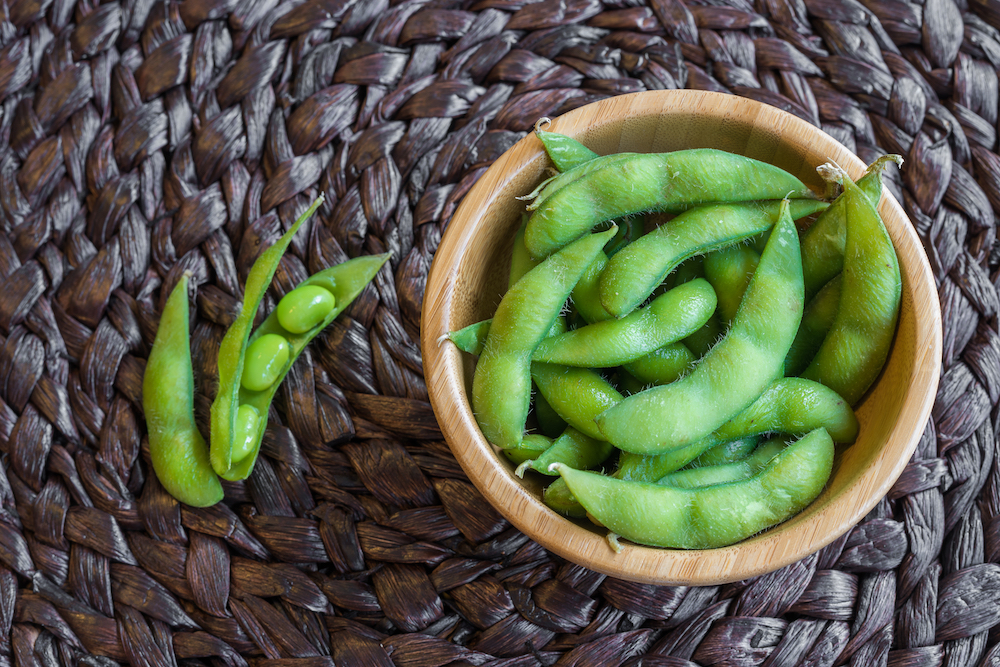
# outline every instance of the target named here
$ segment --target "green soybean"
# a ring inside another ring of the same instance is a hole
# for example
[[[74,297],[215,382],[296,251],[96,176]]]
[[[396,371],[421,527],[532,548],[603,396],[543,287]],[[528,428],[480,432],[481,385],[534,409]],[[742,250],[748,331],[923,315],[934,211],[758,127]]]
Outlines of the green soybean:
[[[222,500],[224,493],[219,480],[210,463],[208,448],[196,425],[193,410],[194,386],[189,337],[188,285],[190,274],[186,272],[181,277],[166,302],[144,372],[142,392],[143,409],[147,426],[151,461],[155,474],[169,494],[181,502],[197,507],[208,507]]]
[[[307,285],[300,289],[295,289],[288,293],[280,300],[276,310],[278,320],[284,328],[293,333],[303,333],[318,325],[335,306],[335,297],[329,291],[317,286]]]
[[[234,463],[238,463],[252,453],[255,447],[256,434],[259,426],[260,414],[252,405],[245,404],[238,407],[234,441],[231,458]]]
[[[565,177],[579,170],[581,175],[570,182],[560,182],[558,177],[544,187],[528,208],[532,213],[525,232],[525,244],[533,257],[544,257],[583,235],[602,222],[645,211],[683,211],[697,204],[782,198],[786,197],[815,199],[815,195],[798,179],[782,169],[747,157],[712,149],[694,149],[658,154],[637,154],[621,153],[614,156],[598,157],[567,171]]]
[[[816,355],[802,375],[831,387],[851,405],[856,404],[875,380],[884,365],[894,336],[901,298],[901,280],[898,262],[891,240],[871,201],[843,172],[839,172],[845,192],[838,198],[843,200],[846,236],[843,270],[841,274],[841,298],[834,322]]]
[[[587,267],[616,230],[612,229],[605,232],[584,237],[548,258],[523,276],[503,297],[494,315],[487,339],[473,376],[472,393],[472,406],[481,431],[488,441],[503,449],[516,446],[523,435],[530,404],[531,383],[530,356],[555,321],[571,291]]]
[[[605,438],[623,450],[640,454],[657,454],[698,442],[752,403],[771,382],[782,373],[783,363],[801,319],[803,304],[802,274],[797,232],[785,204],[758,265],[731,327],[723,338],[703,357],[690,374],[671,384],[655,387],[631,396],[597,416],[598,428]]]
[[[542,340],[532,355],[532,360],[563,365],[603,368],[615,367],[642,357],[665,345],[677,342],[700,328],[717,308],[715,292],[706,280],[699,279],[682,285],[654,299],[648,306],[636,310],[623,318],[597,322]]]
[[[257,338],[248,346],[241,381],[243,387],[251,391],[263,391],[272,385],[282,373],[290,358],[291,350],[288,341],[283,337],[277,334],[268,334]]]
[[[742,481],[693,489],[674,488],[657,484],[621,480],[590,472],[578,471],[559,463],[552,466],[565,482],[568,490],[595,521],[610,531],[609,542],[614,549],[619,536],[639,544],[680,549],[707,549],[731,545],[783,521],[801,511],[820,494],[831,473],[834,453],[833,440],[820,428],[790,445],[771,460],[761,472]]]
[[[617,317],[623,316],[639,305],[661,284],[671,271],[686,259],[737,243],[773,227],[782,201],[768,201],[700,206],[683,213],[641,237],[611,258],[600,279],[601,302],[607,311]],[[795,200],[789,203],[791,218],[798,218],[826,207],[827,203],[808,200]]]
[[[555,476],[548,468],[552,463],[559,462],[567,464],[576,469],[591,469],[603,463],[613,453],[614,448],[610,443],[591,438],[570,426],[553,442],[551,446],[537,457],[525,461],[518,466],[514,473],[520,478],[528,470],[534,470],[544,475]]]

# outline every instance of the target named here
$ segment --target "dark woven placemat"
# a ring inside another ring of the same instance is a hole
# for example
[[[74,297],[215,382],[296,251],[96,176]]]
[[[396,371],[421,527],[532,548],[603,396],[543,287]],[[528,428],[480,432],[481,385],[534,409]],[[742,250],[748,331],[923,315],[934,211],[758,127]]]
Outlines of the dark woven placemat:
[[[652,0],[648,6],[629,0],[249,0],[118,1],[0,0],[0,486],[0,665],[265,665],[297,666],[761,665],[1000,665],[1000,475],[995,454],[1000,377],[995,210],[1000,210],[1000,158],[997,149],[1000,0]],[[820,126],[868,161],[883,151],[902,153],[908,162],[889,178],[927,249],[939,286],[944,319],[944,371],[933,415],[917,453],[893,491],[859,526],[819,553],[769,576],[715,588],[654,587],[615,580],[564,562],[527,539],[482,501],[443,443],[427,399],[418,344],[422,292],[430,262],[456,205],[485,168],[537,120],[621,92],[684,87],[725,91],[774,104]],[[197,511],[172,501],[150,472],[140,394],[143,369],[165,296],[185,269],[193,272],[198,294],[192,334],[201,421],[214,391],[217,345],[238,309],[248,266],[323,191],[327,203],[283,259],[267,307],[297,281],[348,256],[392,250],[393,260],[349,311],[302,357],[277,397],[264,451],[250,480],[226,485],[226,504]]]

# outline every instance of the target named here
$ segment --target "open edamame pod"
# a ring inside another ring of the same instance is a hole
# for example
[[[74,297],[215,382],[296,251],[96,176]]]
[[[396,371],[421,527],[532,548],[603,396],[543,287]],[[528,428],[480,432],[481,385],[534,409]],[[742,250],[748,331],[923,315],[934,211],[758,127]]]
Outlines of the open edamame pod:
[[[590,472],[579,471],[559,463],[551,465],[565,482],[568,490],[595,521],[609,530],[609,545],[620,551],[618,536],[639,544],[671,548],[694,549],[718,548],[736,543],[789,518],[802,510],[820,494],[831,473],[834,453],[833,441],[823,429],[818,429],[789,446],[771,460],[760,473],[742,481],[693,489],[675,488],[657,484],[621,480]]]
[[[668,344],[677,342],[700,328],[716,310],[716,295],[711,285],[703,278],[680,285],[657,297],[648,305],[634,311],[623,318],[597,322],[542,340],[532,355],[532,361],[595,368],[610,368],[638,359]]]
[[[218,474],[228,479],[236,479],[225,475],[231,475],[233,443],[236,439],[239,394],[250,335],[259,304],[270,284],[281,258],[296,232],[324,201],[322,194],[277,242],[261,254],[253,264],[246,280],[243,305],[237,318],[227,331],[221,343],[218,358],[219,385],[216,397],[211,407],[211,464]],[[244,411],[243,427],[248,426],[252,416],[248,411]],[[263,420],[257,420],[266,422],[266,411]]]
[[[223,451],[227,444],[224,440],[212,437],[213,466],[218,462],[229,461],[229,467],[224,469],[216,468],[222,478],[230,480],[244,480],[253,469],[267,422],[268,410],[275,393],[294,362],[309,343],[352,303],[390,257],[388,253],[353,258],[315,274],[302,282],[283,297],[282,302],[308,297],[316,287],[332,294],[335,305],[319,320],[311,319],[307,323],[314,325],[300,332],[293,332],[284,327],[278,317],[279,309],[269,315],[249,339],[248,351],[252,351],[259,341],[281,340],[289,347],[284,361],[266,376],[269,384],[250,382],[243,376],[238,387],[237,418],[229,451]],[[250,370],[245,364],[244,375]]]
[[[802,273],[797,231],[789,214],[786,199],[757,268],[728,332],[701,360],[690,374],[671,384],[651,388],[630,396],[596,417],[598,428],[608,440],[624,451],[647,455],[663,453],[698,442],[751,404],[773,380],[782,374],[784,359],[800,323],[803,307]]]
[[[887,357],[895,332],[901,297],[901,279],[897,256],[887,232],[872,202],[838,166],[834,173],[844,186],[844,192],[837,198],[843,200],[846,235],[840,302],[834,322],[815,357],[801,375],[831,387],[853,406],[858,402],[878,376]]]
[[[147,426],[152,466],[163,487],[177,500],[195,507],[208,507],[222,500],[224,493],[219,480],[210,463],[208,447],[196,426],[193,409],[194,384],[189,337],[189,323],[188,286],[190,273],[185,272],[172,291],[163,310],[143,376],[143,409]]]
[[[714,149],[692,149],[665,153],[646,154],[623,153],[595,158],[567,171],[544,186],[528,207],[533,212],[525,231],[525,244],[533,257],[544,257],[578,238],[602,222],[645,211],[683,211],[697,204],[790,198],[816,199],[816,195],[798,179],[778,167],[743,156]]]
[[[530,357],[538,343],[548,332],[581,275],[617,230],[613,228],[604,232],[584,237],[548,258],[526,274],[506,292],[494,314],[487,339],[473,375],[472,406],[481,431],[488,441],[502,449],[516,446],[522,438],[530,405],[531,382]]]
[[[601,302],[607,311],[617,317],[622,317],[640,304],[661,284],[671,271],[686,259],[737,243],[768,230],[775,224],[782,201],[770,201],[704,205],[682,213],[638,239],[612,257],[600,278]],[[793,200],[788,204],[791,217],[795,219],[826,208],[828,203],[810,200]]]

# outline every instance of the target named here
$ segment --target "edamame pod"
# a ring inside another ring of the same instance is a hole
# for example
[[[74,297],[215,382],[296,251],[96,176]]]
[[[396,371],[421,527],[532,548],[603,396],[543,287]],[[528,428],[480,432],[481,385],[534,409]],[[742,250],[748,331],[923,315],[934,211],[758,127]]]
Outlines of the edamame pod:
[[[772,228],[782,205],[781,200],[732,204],[716,204],[697,207],[679,215],[638,239],[611,258],[600,279],[601,302],[607,311],[617,317],[622,317],[644,301],[682,261],[741,241]],[[788,204],[792,219],[804,216],[828,206],[825,202],[806,200],[793,200]]]
[[[543,502],[551,509],[562,515],[572,518],[584,518],[586,515],[586,511],[569,490],[565,482],[566,481],[559,477],[546,486],[543,492]]]
[[[519,466],[527,461],[535,459],[552,446],[553,442],[552,438],[537,434],[527,434],[517,446],[518,447],[502,450],[505,457],[512,462]]]
[[[530,356],[559,314],[574,285],[616,229],[612,228],[605,232],[584,237],[548,258],[523,276],[503,297],[494,315],[487,339],[473,376],[472,405],[480,429],[488,441],[502,449],[516,446],[522,437],[530,404]]]
[[[545,475],[554,476],[555,474],[548,470],[549,465],[556,462],[564,463],[576,469],[585,470],[594,468],[604,462],[614,452],[614,447],[608,442],[593,439],[570,426],[553,442],[551,446],[535,458],[525,461],[519,465],[515,471],[516,476],[521,478],[526,470],[534,470]]]
[[[533,211],[525,232],[525,244],[533,257],[544,257],[580,237],[601,222],[644,211],[682,211],[701,203],[777,199],[784,197],[815,199],[815,195],[798,179],[778,167],[743,156],[713,149],[692,149],[658,154],[619,153],[613,156],[597,157],[565,173],[565,177],[578,170],[586,173],[568,183],[557,183],[558,177],[544,187],[527,209]]]
[[[844,202],[836,200],[818,218],[814,224],[802,234],[801,241],[804,283],[807,298],[811,299],[813,295],[835,276],[842,272],[846,239],[845,213]],[[882,172],[890,161],[902,165],[902,156],[891,154],[882,156],[869,165],[865,173],[857,183],[858,188],[867,196],[873,206],[877,207],[882,193]],[[832,181],[836,178],[833,174],[827,174]]]
[[[609,260],[607,254],[602,251],[588,267],[571,293],[572,305],[584,320],[588,323],[593,323],[612,319],[612,315],[606,311],[600,301],[599,286],[600,277]]]
[[[761,256],[750,247],[743,245],[734,245],[708,253],[704,260],[705,277],[714,289],[718,300],[718,312],[722,323],[727,324],[733,319],[752,276],[756,269]]]
[[[508,285],[508,289],[512,286],[524,275],[538,264],[538,260],[532,259],[529,254],[524,244],[524,232],[528,216],[524,215],[521,226],[516,233],[513,241],[510,271]]]
[[[867,196],[840,170],[837,174],[845,188],[842,195],[847,233],[841,284],[841,297],[835,320],[815,357],[801,375],[831,387],[851,405],[856,404],[872,384],[884,365],[895,332],[901,297],[901,279],[897,257],[890,238],[876,210]]]
[[[531,364],[531,376],[539,390],[549,404],[568,424],[590,437],[600,440],[607,440],[598,429],[593,419],[604,410],[622,401],[624,397],[596,371],[588,368],[581,368],[535,362]]]
[[[450,340],[462,351],[476,356],[481,355],[486,342],[493,318],[474,323],[456,331],[450,332],[439,339],[439,343],[446,339]],[[558,317],[553,323],[546,335],[553,336],[563,333],[567,330],[566,318]]]
[[[211,407],[211,457],[213,469],[222,476],[230,474],[232,449],[234,440],[240,391],[246,353],[253,324],[260,302],[269,286],[282,256],[297,231],[324,201],[322,194],[277,242],[261,254],[251,267],[244,289],[244,302],[239,314],[226,333],[221,343],[218,358],[219,385],[216,397]]]
[[[708,436],[690,445],[652,456],[623,452],[620,456],[615,476],[622,479],[653,481],[694,461],[720,444],[766,433],[781,433],[791,435],[802,435],[818,428],[824,428],[836,442],[851,443],[857,438],[859,423],[849,404],[831,389],[816,382],[800,378],[778,378],[748,407]]]
[[[541,118],[535,125],[535,134],[542,143],[547,154],[557,169],[563,172],[598,157],[599,155],[576,140],[563,134],[542,130],[540,125],[549,123],[549,118]]]
[[[669,474],[657,480],[657,484],[681,488],[693,488],[737,482],[748,478],[760,472],[786,445],[782,438],[773,438],[761,444],[749,456],[738,461],[713,465],[686,468]]]
[[[834,453],[833,441],[823,429],[819,429],[785,448],[759,474],[739,482],[693,489],[674,488],[653,483],[625,481],[590,472],[578,471],[559,463],[552,466],[565,482],[568,490],[594,519],[610,531],[609,542],[614,549],[618,535],[638,544],[671,548],[690,549],[718,548],[736,543],[789,518],[802,510],[820,494],[831,473]]]
[[[251,472],[259,452],[260,445],[267,423],[266,417],[273,397],[285,376],[297,358],[313,338],[326,328],[339,314],[345,310],[371,281],[389,258],[389,253],[356,257],[319,272],[299,284],[295,289],[312,286],[324,289],[334,295],[335,305],[318,324],[303,333],[294,333],[284,328],[279,321],[276,312],[272,312],[252,335],[249,345],[266,336],[276,336],[284,339],[290,348],[288,358],[273,382],[263,390],[255,391],[240,384],[237,396],[237,408],[228,408],[235,414],[245,406],[253,407],[260,416],[249,452],[239,457],[232,456],[235,439],[226,440],[213,434],[211,445],[213,466],[225,480],[244,480]]]
[[[222,500],[224,493],[219,480],[210,463],[208,447],[196,426],[193,409],[194,386],[189,337],[188,283],[190,274],[185,271],[166,301],[144,372],[142,393],[143,409],[147,426],[151,462],[156,475],[165,489],[177,500],[195,507],[208,507]]]
[[[747,437],[724,443],[712,447],[686,466],[685,469],[734,463],[744,459],[756,449],[760,441],[758,436]]]
[[[532,355],[532,360],[548,363],[596,368],[610,368],[635,360],[665,345],[677,342],[700,328],[716,310],[716,297],[711,285],[703,279],[698,279],[679,286],[655,298],[648,306],[638,309],[621,319],[601,321],[542,340]]]
[[[623,365],[624,369],[631,375],[642,383],[650,385],[663,385],[674,381],[692,368],[697,359],[682,341],[659,348],[644,356]]]
[[[841,279],[839,273],[821,289],[805,307],[801,324],[785,360],[785,374],[789,376],[799,375],[811,362],[833,324],[840,302]]]
[[[801,263],[797,232],[785,204],[755,273],[728,332],[701,360],[690,374],[671,384],[652,388],[631,396],[597,416],[598,428],[605,438],[624,451],[648,455],[662,453],[698,442],[751,404],[782,371],[784,360],[800,322],[803,308]]]

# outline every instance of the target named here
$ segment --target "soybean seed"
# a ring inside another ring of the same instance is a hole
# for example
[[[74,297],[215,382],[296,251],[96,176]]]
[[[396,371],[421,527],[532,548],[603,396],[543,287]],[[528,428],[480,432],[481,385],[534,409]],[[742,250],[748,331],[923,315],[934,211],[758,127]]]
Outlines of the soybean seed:
[[[251,343],[247,351],[241,381],[243,387],[251,391],[263,391],[272,385],[280,376],[289,359],[291,350],[289,343],[285,338],[277,334],[265,334]]]
[[[305,333],[321,323],[335,306],[335,297],[330,291],[315,285],[304,285],[291,291],[282,298],[277,307],[277,318],[282,327],[291,332],[297,334]]]
[[[235,435],[231,457],[234,463],[241,461],[253,451],[255,445],[260,416],[258,411],[254,406],[247,404],[239,405],[237,413]]]

